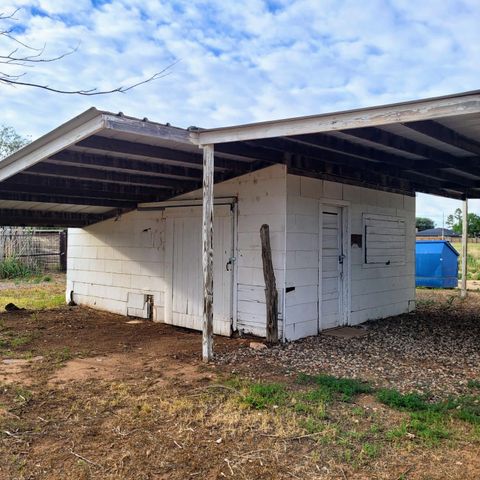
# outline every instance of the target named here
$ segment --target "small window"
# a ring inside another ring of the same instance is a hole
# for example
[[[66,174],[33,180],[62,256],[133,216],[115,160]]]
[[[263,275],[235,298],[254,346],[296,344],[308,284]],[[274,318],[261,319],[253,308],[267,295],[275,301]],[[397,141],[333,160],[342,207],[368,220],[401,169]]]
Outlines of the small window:
[[[406,258],[406,223],[404,218],[398,217],[378,215],[364,214],[363,218],[364,234],[365,238],[364,247],[364,263],[368,265],[375,265],[379,266],[384,265],[394,265],[405,264]]]

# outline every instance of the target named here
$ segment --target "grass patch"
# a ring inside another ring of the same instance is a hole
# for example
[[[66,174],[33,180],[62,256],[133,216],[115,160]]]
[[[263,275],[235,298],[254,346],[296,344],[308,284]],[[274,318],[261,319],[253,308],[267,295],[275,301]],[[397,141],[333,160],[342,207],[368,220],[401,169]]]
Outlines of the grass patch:
[[[411,413],[410,418],[402,422],[400,426],[387,432],[387,438],[391,440],[411,439],[409,440],[418,439],[430,446],[438,445],[441,440],[451,437],[451,432],[448,426],[449,419],[443,414],[439,412],[428,411]]]
[[[286,390],[284,385],[276,383],[269,383],[265,384],[259,383],[248,385],[247,391],[243,398],[243,403],[254,409],[263,409],[269,406],[276,406],[283,405],[288,397]]]
[[[427,396],[414,393],[402,394],[396,390],[392,389],[380,389],[376,395],[378,401],[390,407],[398,410],[417,411],[427,410],[431,407],[427,402]]]
[[[32,342],[34,338],[34,334],[29,334],[17,335],[13,332],[7,331],[2,331],[0,334],[0,353],[5,355],[11,354],[15,350],[24,346]]]
[[[39,310],[55,308],[65,304],[65,285],[49,283],[44,285],[22,285],[12,289],[0,290],[0,307],[3,307],[9,303],[13,303],[20,308],[24,308],[30,310]]]
[[[454,411],[458,419],[465,421],[474,425],[480,425],[480,396],[463,396],[456,399],[455,404],[456,405]]]
[[[480,390],[480,380],[476,380],[477,379],[473,380],[469,380],[467,384],[468,388],[478,390]]]
[[[297,378],[297,382],[304,385],[313,384],[318,385],[325,395],[331,397],[336,394],[340,396],[340,400],[346,402],[350,402],[356,395],[370,393],[374,390],[368,383],[357,379],[339,378],[328,375],[309,375],[301,373]]]
[[[38,273],[38,268],[34,266],[30,266],[26,264],[19,259],[15,257],[8,257],[0,261],[0,279],[11,279],[24,278],[32,276]]]
[[[71,351],[68,347],[65,347],[59,350],[52,350],[48,351],[46,357],[51,361],[58,365],[61,365],[75,357]]]

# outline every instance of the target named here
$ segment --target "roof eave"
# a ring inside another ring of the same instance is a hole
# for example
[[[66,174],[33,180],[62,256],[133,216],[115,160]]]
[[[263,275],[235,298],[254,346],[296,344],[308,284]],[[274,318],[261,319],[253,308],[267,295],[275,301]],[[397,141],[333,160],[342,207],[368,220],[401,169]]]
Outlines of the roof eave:
[[[0,181],[4,180],[50,156],[58,152],[64,148],[85,138],[105,128],[105,113],[98,110],[93,107],[80,114],[43,136],[34,141],[0,161]]]
[[[212,129],[201,130],[192,134],[192,140],[204,145],[210,144],[252,140],[263,138],[267,138],[342,130],[352,128],[386,125],[396,123],[443,118],[463,114],[480,113],[480,90],[458,94],[365,108],[301,117]]]

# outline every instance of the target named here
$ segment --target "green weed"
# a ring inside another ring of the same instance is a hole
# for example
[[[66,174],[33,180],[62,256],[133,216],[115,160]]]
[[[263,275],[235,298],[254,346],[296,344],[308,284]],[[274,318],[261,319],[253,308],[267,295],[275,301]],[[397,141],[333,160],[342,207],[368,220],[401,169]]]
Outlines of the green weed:
[[[467,384],[468,388],[473,389],[479,389],[480,391],[480,380],[476,380],[476,379],[474,380],[469,380]]]
[[[16,257],[7,257],[0,262],[0,279],[13,279],[24,278],[29,277],[38,273],[38,267],[26,265],[26,264]]]
[[[380,389],[376,396],[378,401],[392,408],[400,410],[416,411],[427,410],[430,406],[426,401],[426,396],[415,393],[402,394],[396,390],[392,389]]]
[[[297,381],[300,384],[315,384],[323,388],[327,395],[340,394],[340,399],[345,402],[352,401],[353,397],[359,394],[371,393],[373,390],[369,384],[360,380],[345,378],[339,378],[328,375],[308,375],[303,373],[298,376]]]
[[[269,406],[280,405],[284,404],[288,396],[284,385],[276,383],[270,383],[266,384],[260,383],[255,383],[247,387],[247,392],[243,398],[243,402],[250,407],[256,409],[263,409]]]
[[[62,348],[64,349],[56,350],[52,350],[48,352],[47,356],[50,360],[59,365],[64,363],[73,358],[73,354],[69,348],[67,347]]]
[[[451,434],[447,426],[448,417],[439,412],[427,411],[411,413],[409,420],[403,421],[400,426],[387,432],[386,437],[391,440],[407,438],[412,440],[417,439],[431,446],[436,445],[443,439],[449,438]]]

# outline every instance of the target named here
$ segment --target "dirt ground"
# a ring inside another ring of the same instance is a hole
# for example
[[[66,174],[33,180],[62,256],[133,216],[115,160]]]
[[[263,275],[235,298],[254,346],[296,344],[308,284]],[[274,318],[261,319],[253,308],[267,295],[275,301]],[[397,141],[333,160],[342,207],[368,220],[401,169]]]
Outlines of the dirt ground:
[[[247,378],[264,382],[283,382],[290,388],[295,388],[291,367],[266,361],[261,354],[251,357],[248,362],[203,364],[200,359],[201,337],[198,333],[78,307],[63,307],[44,311],[23,311],[0,314],[0,430],[0,479],[215,479],[228,478],[251,479],[480,479],[480,427],[449,419],[450,435],[432,445],[402,428],[407,420],[406,414],[379,403],[372,394],[360,394],[351,402],[329,402],[319,421],[322,427],[313,429],[301,411],[273,404],[265,409],[250,408],[239,400],[239,383]],[[248,349],[251,339],[216,338],[215,349],[221,359]],[[468,300],[473,312],[477,311],[479,297],[477,293]],[[432,293],[426,291],[424,306],[429,307]],[[441,302],[448,301],[448,296],[438,297]]]

